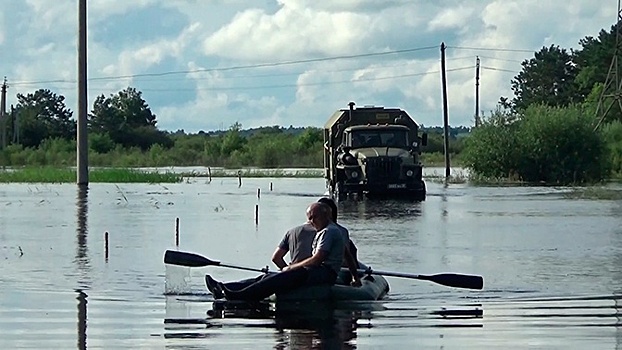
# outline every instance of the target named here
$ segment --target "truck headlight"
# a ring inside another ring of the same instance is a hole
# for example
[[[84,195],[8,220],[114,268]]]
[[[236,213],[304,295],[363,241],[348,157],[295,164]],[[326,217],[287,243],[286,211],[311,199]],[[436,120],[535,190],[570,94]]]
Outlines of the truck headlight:
[[[408,177],[412,177],[414,174],[413,170],[407,170],[406,172],[406,176]]]

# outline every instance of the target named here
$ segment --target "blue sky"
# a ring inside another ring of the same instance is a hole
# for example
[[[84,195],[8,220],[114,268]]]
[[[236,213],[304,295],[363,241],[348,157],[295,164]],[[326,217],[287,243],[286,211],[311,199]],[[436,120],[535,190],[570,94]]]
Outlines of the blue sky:
[[[495,108],[501,96],[512,96],[510,81],[521,69],[520,63],[542,47],[555,44],[568,49],[577,48],[579,39],[610,27],[617,20],[617,1],[569,0],[563,1],[519,0],[338,0],[88,0],[88,68],[89,110],[96,96],[114,94],[130,86],[138,88],[156,116],[159,128],[172,131],[181,129],[191,132],[225,129],[237,121],[245,128],[264,126],[322,126],[332,113],[353,101],[358,105],[374,105],[405,108],[420,124],[431,126],[442,125],[442,97],[440,71],[440,43],[446,43],[449,119],[451,126],[472,126],[475,110],[475,59],[480,56],[480,111],[486,114]],[[30,93],[42,87],[66,97],[68,109],[77,110],[76,91],[77,63],[77,0],[7,0],[0,17],[0,74],[6,76],[9,85],[8,105],[15,103],[17,93]]]

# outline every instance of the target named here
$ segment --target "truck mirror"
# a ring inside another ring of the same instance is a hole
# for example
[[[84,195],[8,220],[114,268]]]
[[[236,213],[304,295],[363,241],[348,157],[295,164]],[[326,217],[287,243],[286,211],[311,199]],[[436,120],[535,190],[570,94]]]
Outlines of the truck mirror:
[[[427,146],[428,136],[428,134],[426,133],[422,133],[421,141],[421,145],[423,146]]]

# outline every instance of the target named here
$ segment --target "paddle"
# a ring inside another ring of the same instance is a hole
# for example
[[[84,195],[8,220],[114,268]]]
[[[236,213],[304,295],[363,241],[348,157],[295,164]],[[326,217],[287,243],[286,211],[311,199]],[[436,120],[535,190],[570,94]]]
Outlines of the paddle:
[[[416,279],[429,281],[446,286],[452,287],[472,289],[483,289],[483,277],[474,275],[470,275],[451,273],[445,273],[430,275],[424,275],[410,274],[395,272],[379,271],[369,268],[365,270],[358,270],[363,273],[397,277]]]
[[[203,256],[193,253],[176,251],[170,250],[166,250],[164,257],[164,263],[169,264],[190,267],[219,266],[249,271],[265,273],[269,272],[267,267],[262,269],[258,269],[239,266],[233,265],[224,264],[218,261],[211,260]]]
[[[416,279],[430,281],[442,285],[452,287],[472,289],[483,289],[483,279],[481,276],[450,273],[445,273],[430,275],[421,275],[372,270],[370,267],[364,270],[358,270],[362,273],[396,277]],[[258,269],[232,265],[224,264],[218,261],[211,260],[203,256],[194,253],[166,250],[164,258],[164,263],[169,264],[191,267],[218,266],[250,271],[265,273],[269,273],[268,268]]]

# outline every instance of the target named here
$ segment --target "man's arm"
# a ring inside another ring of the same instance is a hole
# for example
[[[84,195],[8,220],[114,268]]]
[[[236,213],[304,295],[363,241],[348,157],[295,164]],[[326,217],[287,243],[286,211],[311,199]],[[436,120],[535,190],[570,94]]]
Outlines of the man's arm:
[[[290,270],[304,267],[309,266],[318,266],[325,260],[327,256],[327,252],[320,250],[319,250],[312,256],[299,262],[291,264],[282,270]]]
[[[272,262],[281,270],[288,266],[286,262],[285,262],[284,258],[288,251],[279,247],[278,246],[272,256]]]
[[[351,253],[349,246],[349,242],[345,246],[344,250],[345,258],[346,259],[349,270],[352,276],[354,281],[352,285],[356,287],[360,287],[362,284],[358,272],[358,263]]]

